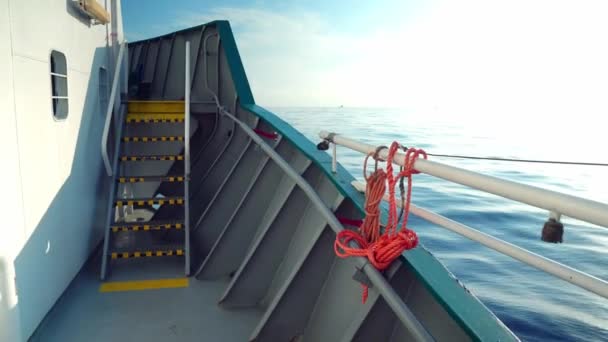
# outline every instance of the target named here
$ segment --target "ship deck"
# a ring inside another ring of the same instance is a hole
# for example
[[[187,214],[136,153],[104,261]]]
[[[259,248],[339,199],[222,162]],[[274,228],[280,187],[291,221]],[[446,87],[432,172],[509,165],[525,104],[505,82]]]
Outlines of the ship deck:
[[[99,257],[88,261],[63,294],[29,341],[59,342],[78,341],[207,341],[246,341],[263,312],[256,309],[226,310],[217,305],[217,301],[220,297],[229,279],[209,281],[199,281],[194,278],[188,278],[188,285],[184,287],[108,292],[100,292],[102,283],[99,279]],[[179,256],[171,258],[145,258],[114,268],[109,282],[149,279],[180,279],[183,262]]]

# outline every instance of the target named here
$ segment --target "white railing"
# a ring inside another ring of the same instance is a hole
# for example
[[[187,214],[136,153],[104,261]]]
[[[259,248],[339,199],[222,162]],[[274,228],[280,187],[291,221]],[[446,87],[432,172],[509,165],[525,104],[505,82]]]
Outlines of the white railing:
[[[190,129],[191,121],[190,104],[191,82],[190,59],[190,41],[186,41],[185,48],[185,91],[184,104],[185,108],[184,129],[184,188],[185,210],[184,220],[185,228],[185,252],[186,258],[185,267],[186,275],[190,274],[190,236],[189,197],[189,183],[191,170],[190,159]]]
[[[549,210],[552,217],[559,217],[561,214],[608,228],[608,205],[564,194],[489,176],[423,159],[417,159],[414,164],[414,168],[420,172],[507,198],[537,207]],[[411,212],[420,217],[500,252],[601,296],[608,299],[608,282],[541,256],[526,250],[425,209],[412,205]],[[377,151],[378,147],[360,142],[346,137],[325,131],[321,131],[318,136],[336,145],[340,145],[365,154],[373,154]],[[394,162],[399,165],[404,165],[404,154],[398,153],[395,157]],[[354,181],[352,185],[360,191],[365,192],[365,185]],[[387,160],[387,150],[383,149],[378,152],[378,157]]]
[[[185,124],[184,128],[185,154],[185,175],[187,178],[190,174],[190,146],[189,142],[190,138],[190,95],[191,91],[190,58],[190,41],[187,41],[185,45],[185,111]]]
[[[121,90],[126,90],[126,82],[127,84],[126,71],[122,72],[122,68],[127,68],[127,62],[125,53],[127,42],[123,41],[120,45],[119,53],[118,54],[115,65],[111,91],[108,104],[101,144],[101,152],[107,175],[112,177],[113,173],[113,163],[108,151],[108,142],[110,131],[112,124],[113,115],[118,115],[121,103],[120,92],[117,97],[117,93]],[[119,137],[115,137],[114,141],[120,138]],[[122,73],[122,81],[121,78],[121,71]]]

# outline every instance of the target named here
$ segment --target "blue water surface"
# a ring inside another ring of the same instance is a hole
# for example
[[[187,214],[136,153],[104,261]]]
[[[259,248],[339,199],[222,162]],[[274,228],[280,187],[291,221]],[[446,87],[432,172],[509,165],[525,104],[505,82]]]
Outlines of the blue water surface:
[[[315,142],[320,130],[334,131],[373,145],[387,145],[396,140],[407,146],[420,147],[431,153],[579,161],[608,162],[601,138],[577,129],[574,133],[568,122],[560,124],[550,123],[542,127],[532,127],[511,122],[506,118],[492,119],[488,117],[463,120],[401,109],[355,108],[269,108]],[[593,294],[412,215],[409,226],[419,234],[422,243],[520,338],[529,341],[589,341],[608,340],[608,300]],[[414,179],[413,203],[539,254],[603,279],[608,279],[608,229],[564,217],[565,232],[563,244],[551,244],[540,241],[541,229],[549,214],[545,211],[423,174]],[[608,204],[608,167],[552,165],[455,159],[430,157],[436,161],[506,179],[553,190]],[[357,152],[338,147],[338,161],[357,178],[362,179],[363,156]]]

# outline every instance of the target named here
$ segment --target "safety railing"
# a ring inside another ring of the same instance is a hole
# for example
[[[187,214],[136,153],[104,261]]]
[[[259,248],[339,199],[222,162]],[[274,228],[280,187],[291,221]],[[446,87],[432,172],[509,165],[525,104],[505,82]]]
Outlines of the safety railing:
[[[123,41],[120,46],[117,58],[114,67],[114,72],[108,106],[106,110],[106,115],[101,144],[101,150],[103,162],[108,176],[113,176],[114,170],[114,162],[119,136],[117,133],[121,124],[120,119],[121,94],[126,92],[127,88],[127,70],[128,66],[127,55],[124,53],[127,48],[127,42]],[[108,152],[111,151],[112,155]]]
[[[558,221],[560,217],[564,215],[604,227],[608,227],[608,205],[601,203],[540,188],[481,174],[455,167],[423,159],[417,159],[413,165],[416,170],[423,173],[480,190],[549,211],[549,217]],[[410,211],[416,215],[426,220],[470,239],[527,264],[608,299],[608,282],[534,253],[494,237],[425,209],[412,205]],[[324,141],[360,152],[366,155],[376,154],[379,159],[387,160],[388,150],[364,143],[333,133],[322,131],[318,134]],[[403,167],[405,154],[395,154],[394,162]],[[352,183],[360,192],[365,192],[365,184],[357,182]],[[335,165],[336,154],[332,153]]]
[[[186,257],[185,266],[186,275],[189,275],[190,271],[190,203],[189,188],[191,168],[190,151],[190,134],[191,118],[190,107],[191,81],[190,58],[190,41],[186,41],[185,48],[185,87],[184,106],[185,110],[184,127],[184,180],[185,216],[185,253]]]
[[[326,219],[329,226],[337,233],[344,229],[334,214],[325,204],[311,185],[298,173],[292,168],[290,164],[286,161],[252,129],[246,124],[238,119],[218,103],[217,104],[218,108],[221,113],[235,122],[282,170],[288,176],[293,180],[306,195],[322,216]],[[428,332],[411,311],[380,272],[363,257],[354,257],[355,261],[359,269],[364,272],[375,289],[385,298],[386,302],[404,325],[412,334],[416,341],[432,341],[434,340]],[[353,242],[353,247],[357,247],[355,242]]]

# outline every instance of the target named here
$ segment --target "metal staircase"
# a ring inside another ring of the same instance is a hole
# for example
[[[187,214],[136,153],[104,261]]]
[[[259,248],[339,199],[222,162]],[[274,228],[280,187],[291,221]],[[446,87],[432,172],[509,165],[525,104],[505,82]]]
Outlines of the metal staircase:
[[[184,165],[185,143],[189,140],[185,138],[185,109],[184,101],[130,101],[127,105],[127,113],[122,124],[122,136],[118,140],[118,170],[114,177],[112,206],[108,213],[110,222],[104,243],[103,262],[107,265],[102,273],[102,279],[107,275],[108,266],[117,267],[134,259],[152,257],[162,257],[183,258],[185,273],[189,274],[189,263],[187,223],[187,176]]]

